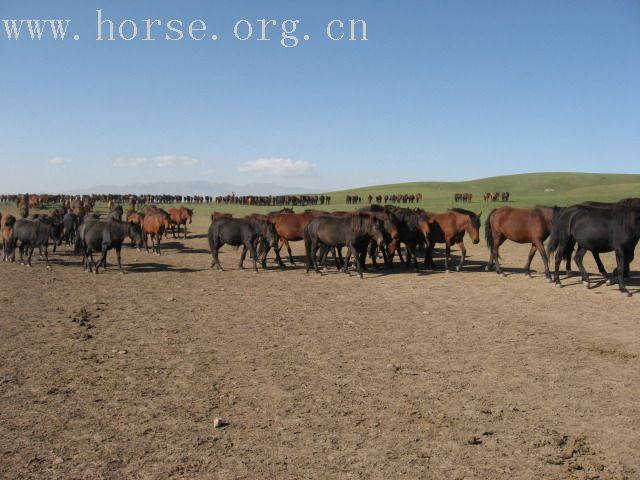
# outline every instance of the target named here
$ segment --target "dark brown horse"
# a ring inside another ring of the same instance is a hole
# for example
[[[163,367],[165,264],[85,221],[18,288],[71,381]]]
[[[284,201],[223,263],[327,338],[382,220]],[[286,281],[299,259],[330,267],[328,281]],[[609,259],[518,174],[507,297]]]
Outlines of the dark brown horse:
[[[499,264],[499,248],[504,241],[508,239],[517,243],[532,243],[525,266],[525,276],[531,277],[530,268],[531,262],[537,250],[541,255],[547,281],[552,281],[548,265],[548,256],[544,246],[544,242],[550,234],[552,228],[553,208],[540,206],[526,209],[514,208],[506,206],[492,210],[485,223],[485,238],[490,254],[489,262],[486,268],[487,272],[494,267],[499,275],[504,276]]]
[[[479,243],[480,236],[479,232],[481,225],[480,219],[481,213],[477,214],[468,210],[458,208],[454,208],[442,213],[438,213],[428,212],[430,225],[429,242],[425,257],[425,265],[434,269],[433,252],[436,243],[445,243],[446,252],[445,257],[445,270],[449,273],[449,264],[451,245],[455,243],[460,249],[461,254],[460,261],[456,268],[457,272],[462,269],[466,255],[466,248],[463,241],[465,233],[468,233],[474,244]]]

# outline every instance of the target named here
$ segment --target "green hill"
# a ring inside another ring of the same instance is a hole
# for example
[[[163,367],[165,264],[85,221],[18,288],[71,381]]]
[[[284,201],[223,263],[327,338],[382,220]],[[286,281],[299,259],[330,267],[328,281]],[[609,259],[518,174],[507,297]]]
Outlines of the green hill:
[[[503,176],[460,182],[417,182],[372,186],[335,192],[331,192],[333,205],[344,204],[346,195],[358,195],[363,197],[363,203],[367,202],[367,195],[387,194],[422,193],[423,197],[422,203],[429,208],[444,208],[452,205],[454,192],[468,192],[473,194],[472,205],[482,206],[484,192],[505,191],[510,192],[510,205],[524,207],[539,204],[548,204],[567,205],[587,200],[612,201],[631,196],[640,196],[640,174],[600,174],[563,172],[561,173],[533,173]],[[493,205],[501,204],[497,202]]]

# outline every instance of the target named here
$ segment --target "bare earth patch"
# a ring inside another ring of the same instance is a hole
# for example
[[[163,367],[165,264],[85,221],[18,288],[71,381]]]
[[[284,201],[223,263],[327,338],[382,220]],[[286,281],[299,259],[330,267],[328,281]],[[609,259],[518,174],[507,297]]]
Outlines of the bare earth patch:
[[[530,479],[534,478],[631,479],[640,477],[640,343],[639,332],[640,282],[637,276],[628,284],[634,297],[627,299],[595,277],[590,291],[575,277],[563,280],[563,290],[546,283],[539,273],[529,280],[517,271],[524,263],[528,247],[506,243],[501,252],[508,277],[485,272],[486,247],[469,245],[469,268],[460,273],[394,271],[366,273],[364,280],[337,273],[305,275],[303,267],[257,273],[237,270],[238,250],[225,246],[220,260],[229,271],[212,271],[203,228],[185,242],[168,241],[161,257],[126,249],[122,255],[130,273],[121,276],[113,267],[99,276],[82,272],[78,259],[65,249],[54,257],[54,268],[49,272],[36,260],[32,269],[2,263],[0,290],[0,460],[2,478],[337,478]],[[300,243],[295,251],[302,262]],[[533,268],[542,269],[538,257]]]

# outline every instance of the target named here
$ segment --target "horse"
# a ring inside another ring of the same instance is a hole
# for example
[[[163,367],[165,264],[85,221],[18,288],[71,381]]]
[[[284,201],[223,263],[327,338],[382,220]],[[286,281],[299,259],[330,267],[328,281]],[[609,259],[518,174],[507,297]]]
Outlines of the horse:
[[[445,272],[449,272],[449,262],[451,246],[455,242],[460,249],[461,256],[459,264],[455,267],[457,271],[461,271],[463,267],[466,256],[466,249],[463,240],[466,231],[474,244],[479,243],[480,237],[479,231],[481,226],[481,213],[477,214],[471,211],[459,208],[452,208],[443,213],[438,213],[428,212],[430,230],[429,241],[425,257],[425,265],[433,269],[435,268],[433,260],[433,251],[436,243],[445,243],[446,248],[445,261]]]
[[[31,258],[35,247],[38,247],[41,259],[44,259],[47,269],[51,268],[48,256],[48,248],[49,240],[53,239],[55,243],[59,242],[62,231],[62,225],[47,218],[40,218],[33,220],[23,219],[16,220],[8,240],[9,252],[11,255],[11,262],[15,261],[15,248],[20,241],[19,253],[20,251],[20,262],[24,265],[31,267]],[[27,255],[27,262],[24,261],[24,255]]]
[[[380,245],[383,241],[381,221],[370,215],[362,213],[356,213],[348,216],[336,216],[330,215],[322,216],[311,221],[304,227],[304,234],[306,265],[306,273],[313,266],[315,272],[320,273],[316,254],[319,246],[327,248],[347,246],[348,250],[343,269],[347,274],[350,257],[353,255],[359,277],[363,279],[363,266],[359,252],[369,244],[369,239],[372,238]]]
[[[138,248],[143,247],[143,240],[142,229],[137,223],[131,222],[127,222],[111,219],[105,221],[92,219],[88,219],[80,225],[77,236],[75,246],[75,252],[83,254],[83,266],[85,271],[92,272],[95,266],[95,274],[98,274],[100,265],[106,270],[107,251],[115,248],[118,266],[121,273],[124,273],[121,263],[121,248],[126,237],[129,236]],[[101,259],[97,265],[93,258],[93,251],[101,251]]]
[[[184,225],[184,239],[188,238],[187,237],[187,223],[192,224],[193,210],[185,207],[180,207],[178,208],[172,208],[168,210],[169,215],[171,220],[171,227],[173,238],[177,238],[176,237],[175,229],[177,225],[178,234],[178,238],[180,238],[180,225]]]
[[[13,231],[13,228],[16,221],[16,217],[10,214],[2,218],[1,230],[1,234],[3,242],[3,261],[7,262],[11,260],[9,255],[10,251],[9,244],[10,246],[9,240]]]
[[[276,259],[280,259],[280,251],[282,247],[277,240],[281,240],[283,245],[287,248],[291,265],[295,265],[291,248],[289,242],[294,241],[301,241],[304,237],[304,227],[312,220],[328,213],[312,210],[308,210],[302,213],[282,213],[270,214],[268,217],[269,221],[273,224],[277,235],[275,241],[274,251],[276,255]],[[279,264],[283,266],[281,259]]]
[[[19,214],[21,219],[26,219],[29,215],[29,207],[28,203],[22,203],[19,208]]]
[[[122,205],[118,205],[114,207],[110,207],[110,211],[107,216],[108,219],[118,220],[121,221],[122,219],[123,213],[124,213]],[[113,201],[109,203],[113,204]]]
[[[62,237],[66,244],[69,246],[75,243],[75,238],[77,230],[78,224],[78,217],[74,214],[70,212],[66,212],[64,216],[62,221],[63,227],[63,233]]]
[[[142,224],[142,229],[144,236],[144,241],[146,250],[148,253],[148,241],[147,236],[151,236],[152,250],[151,252],[161,256],[160,243],[162,236],[168,229],[170,225],[169,216],[161,209],[156,210],[148,210],[152,213],[145,213],[145,214]]]
[[[243,246],[247,248],[242,252],[239,265],[239,269],[244,269],[243,264],[247,250],[251,253],[255,271],[258,272],[257,263],[257,259],[258,255],[254,243],[258,239],[265,244],[270,245],[274,242],[275,236],[275,232],[272,225],[266,222],[250,218],[238,219],[234,218],[220,217],[213,221],[210,226],[207,235],[208,241],[212,256],[211,268],[216,267],[223,271],[218,255],[219,249],[225,244],[236,246]],[[264,251],[264,256],[261,261],[262,267],[266,270],[266,255],[267,249],[265,246]]]
[[[610,208],[617,205],[640,206],[640,198],[636,197],[632,197],[623,199],[617,202],[601,202],[589,201],[581,203],[580,205],[584,205],[597,207]],[[634,258],[635,254],[635,243],[630,251],[626,252],[625,259],[625,270],[624,274],[625,278],[629,278],[630,274],[630,265]],[[605,270],[598,252],[592,252],[592,254],[599,270],[600,271]],[[573,249],[573,245],[564,252],[567,257],[567,270],[570,274],[570,260]],[[612,275],[617,276],[617,266]]]
[[[423,211],[417,211],[405,208],[394,208],[390,210],[396,223],[397,231],[397,238],[391,241],[388,246],[389,254],[389,263],[392,264],[393,258],[397,251],[401,264],[405,264],[405,261],[402,256],[400,247],[403,242],[406,248],[406,263],[408,264],[412,263],[413,268],[417,270],[417,246],[428,242],[429,232],[430,234],[429,215]]]
[[[379,245],[371,238],[369,245],[369,254],[374,268],[378,269],[377,260],[377,252],[379,248],[382,253],[384,261],[386,267],[392,268],[392,264],[389,258],[388,251],[388,247],[391,243],[399,240],[399,221],[396,216],[392,213],[391,209],[375,204],[358,210],[360,213],[366,213],[374,217],[381,222],[383,238],[383,242]],[[364,265],[365,257],[362,261]]]
[[[504,206],[491,211],[485,222],[485,237],[490,256],[488,264],[484,269],[488,271],[495,267],[496,272],[501,276],[505,275],[500,268],[499,259],[499,248],[506,239],[519,243],[532,243],[525,266],[525,276],[531,278],[530,266],[536,251],[540,253],[543,261],[546,279],[550,282],[552,281],[548,266],[548,257],[543,244],[550,234],[552,227],[553,207],[538,206],[526,209],[515,208]]]
[[[553,215],[553,226],[548,248],[550,252],[557,252],[555,260],[555,281],[557,287],[562,287],[559,276],[559,266],[564,252],[577,243],[578,249],[574,258],[581,272],[583,283],[589,288],[589,277],[582,260],[586,251],[597,253],[614,251],[616,255],[618,284],[620,292],[627,297],[631,295],[624,285],[624,275],[627,258],[637,243],[640,236],[640,206],[619,204],[609,207],[605,207],[585,205],[576,205],[562,209],[555,209]],[[607,284],[612,283],[605,269],[598,265],[599,272],[607,279]]]

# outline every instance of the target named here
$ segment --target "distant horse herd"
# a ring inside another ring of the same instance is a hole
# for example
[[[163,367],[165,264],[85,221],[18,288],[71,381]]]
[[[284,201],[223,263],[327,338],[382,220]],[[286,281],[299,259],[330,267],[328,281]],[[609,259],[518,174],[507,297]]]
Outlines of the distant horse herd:
[[[466,256],[464,238],[467,234],[475,244],[480,241],[481,213],[455,207],[440,213],[417,208],[372,204],[353,211],[328,212],[312,209],[296,212],[288,206],[268,214],[252,214],[240,219],[224,213],[212,212],[207,238],[212,257],[211,267],[222,269],[218,253],[224,244],[242,247],[240,269],[248,252],[258,272],[258,263],[266,269],[268,252],[273,251],[275,263],[283,270],[286,266],[280,254],[283,245],[287,250],[290,264],[295,264],[289,242],[304,241],[306,271],[326,269],[329,255],[338,270],[349,273],[352,262],[359,276],[363,277],[368,257],[376,270],[380,256],[386,268],[393,269],[396,254],[400,263],[418,269],[418,255],[424,255],[423,266],[434,270],[433,254],[436,245],[445,244],[444,267],[448,273],[451,266],[451,246],[455,244],[460,250],[460,258],[454,268],[458,271],[463,269]],[[530,276],[530,264],[537,251],[542,257],[546,279],[561,287],[559,267],[565,259],[567,276],[571,274],[571,258],[573,254],[584,283],[589,287],[589,277],[582,262],[586,252],[591,251],[599,270],[609,283],[617,282],[620,291],[626,296],[630,295],[625,283],[640,234],[640,198],[631,198],[612,203],[587,202],[564,208],[541,206],[526,208],[501,207],[492,210],[484,223],[484,232],[490,258],[485,268],[504,276],[499,260],[499,249],[505,240],[531,245],[525,266],[525,275]],[[164,209],[154,204],[125,212],[121,204],[109,203],[110,209],[105,219],[93,212],[91,204],[76,199],[64,202],[46,214],[29,215],[29,201],[20,205],[20,218],[10,215],[0,216],[4,261],[13,262],[18,250],[21,263],[30,266],[34,250],[38,249],[41,258],[49,268],[48,245],[53,244],[53,253],[63,243],[74,247],[75,253],[82,256],[83,269],[96,272],[107,267],[107,252],[113,249],[116,253],[118,268],[122,271],[120,252],[125,244],[161,255],[161,239],[171,232],[174,238],[187,238],[187,225],[192,223],[193,211],[185,207]],[[611,277],[601,262],[600,253],[615,252],[616,267]],[[553,272],[549,267],[549,258],[554,253]],[[93,257],[98,252],[101,256],[97,263]]]
[[[509,192],[486,192],[483,196],[483,202],[497,202],[499,201],[504,202],[509,202],[510,194]],[[467,192],[461,193],[457,191],[454,195],[454,202],[470,203],[473,198],[473,193]]]

